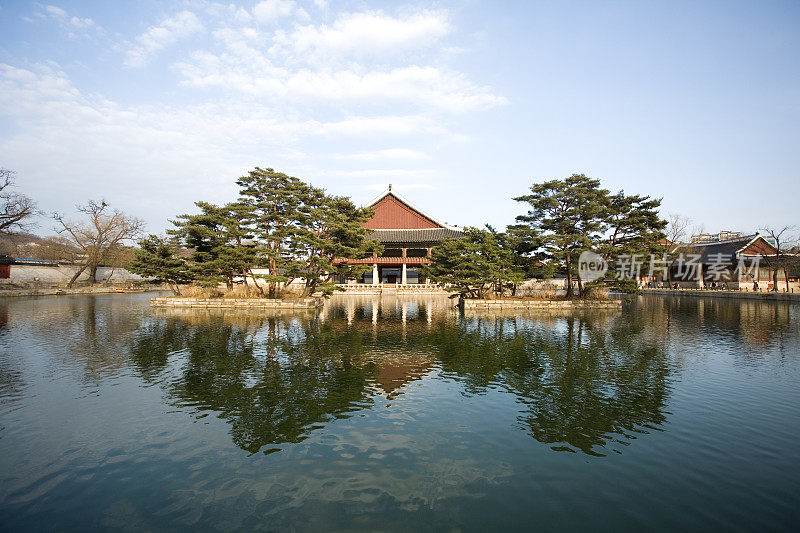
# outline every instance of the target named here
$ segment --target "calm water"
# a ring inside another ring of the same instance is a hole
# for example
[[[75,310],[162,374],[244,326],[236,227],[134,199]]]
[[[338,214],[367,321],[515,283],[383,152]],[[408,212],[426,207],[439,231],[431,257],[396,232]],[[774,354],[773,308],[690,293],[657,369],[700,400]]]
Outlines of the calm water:
[[[459,317],[443,299],[336,297],[321,314],[260,316],[242,313],[151,311],[146,294],[0,300],[0,530],[55,529],[246,530],[465,530],[553,528],[592,530],[699,528],[796,530],[800,525],[800,305],[689,298],[642,297],[619,315],[560,317]]]

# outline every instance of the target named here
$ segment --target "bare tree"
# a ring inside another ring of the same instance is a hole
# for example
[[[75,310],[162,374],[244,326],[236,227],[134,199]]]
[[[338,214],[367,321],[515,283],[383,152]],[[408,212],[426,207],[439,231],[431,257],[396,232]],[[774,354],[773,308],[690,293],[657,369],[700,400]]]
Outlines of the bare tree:
[[[10,233],[15,230],[20,231],[28,229],[31,225],[31,218],[38,213],[36,204],[32,199],[13,190],[14,186],[15,172],[5,168],[0,168],[0,233]]]
[[[117,210],[110,211],[108,204],[104,201],[98,202],[91,200],[85,205],[76,207],[78,211],[86,215],[87,219],[80,221],[69,221],[59,214],[54,212],[53,217],[59,224],[58,233],[66,236],[80,251],[82,267],[74,274],[67,286],[71,287],[81,274],[88,269],[90,283],[95,283],[97,271],[99,266],[111,260],[117,254],[125,241],[135,238],[141,233],[144,224],[142,220],[127,215]]]
[[[789,272],[788,272],[792,257],[786,254],[786,248],[793,241],[787,234],[797,228],[793,225],[787,225],[780,227],[765,226],[758,229],[764,233],[773,240],[776,251],[775,257],[765,256],[768,266],[772,270],[773,280],[773,291],[778,291],[778,273],[780,269],[784,271],[786,287],[787,293],[789,290]]]
[[[675,244],[683,241],[692,222],[691,218],[681,215],[672,213],[668,215],[667,221],[668,223],[665,230],[666,238],[669,242],[669,244]]]
[[[694,242],[693,238],[696,236],[704,235],[706,232],[705,225],[703,224],[697,224],[692,227],[691,232],[692,242]]]

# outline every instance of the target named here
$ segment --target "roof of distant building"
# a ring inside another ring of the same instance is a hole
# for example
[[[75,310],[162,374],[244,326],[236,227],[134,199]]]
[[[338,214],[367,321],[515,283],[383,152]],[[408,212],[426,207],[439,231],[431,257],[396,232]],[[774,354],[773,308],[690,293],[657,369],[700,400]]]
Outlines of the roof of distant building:
[[[464,236],[463,232],[454,228],[426,228],[424,229],[377,229],[372,231],[367,237],[369,239],[376,239],[383,243],[414,243],[421,244],[438,242],[443,240],[460,238]]]
[[[375,215],[364,226],[375,230],[398,229],[428,229],[443,228],[458,231],[458,228],[438,221],[413,205],[406,199],[392,190],[391,184],[388,189],[370,202],[367,206],[375,209]]]
[[[731,259],[737,258],[741,253],[746,252],[745,255],[754,255],[759,252],[762,255],[774,255],[776,252],[775,248],[761,235],[757,233],[726,240],[706,242],[699,242],[679,245],[674,248],[674,253],[695,254],[700,255],[700,263],[708,263],[713,258],[721,257],[717,254],[724,254],[721,256]]]

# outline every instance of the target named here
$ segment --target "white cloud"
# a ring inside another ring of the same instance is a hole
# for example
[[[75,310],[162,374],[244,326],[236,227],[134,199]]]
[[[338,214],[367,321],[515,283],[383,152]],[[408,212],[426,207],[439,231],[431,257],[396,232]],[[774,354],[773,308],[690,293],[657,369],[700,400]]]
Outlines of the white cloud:
[[[438,134],[445,134],[447,130],[439,123],[427,116],[403,115],[397,116],[359,117],[352,117],[341,121],[319,124],[313,129],[313,133],[332,135],[367,136],[388,135],[395,136],[418,135],[433,133]]]
[[[365,161],[372,161],[390,159],[402,159],[421,160],[430,159],[430,156],[424,152],[416,150],[401,148],[386,149],[371,151],[362,151],[354,153],[344,154],[337,154],[333,157],[337,159],[343,159]]]
[[[149,27],[145,32],[136,38],[136,45],[127,52],[125,63],[128,67],[143,67],[155,53],[183,38],[187,37],[203,29],[202,23],[193,12],[185,10],[175,15],[167,18],[157,25]]]
[[[28,185],[26,192],[39,199],[45,211],[79,203],[97,194],[103,194],[114,205],[160,223],[179,211],[191,209],[192,201],[205,198],[221,201],[236,196],[232,178],[255,164],[267,164],[290,171],[306,159],[301,144],[322,137],[323,144],[333,137],[338,143],[348,138],[368,140],[412,137],[416,140],[450,135],[440,123],[428,117],[411,115],[361,117],[355,116],[339,120],[313,120],[282,113],[281,107],[225,100],[219,102],[182,106],[124,106],[102,97],[88,96],[75,88],[65,73],[54,65],[41,65],[28,69],[0,64],[0,116],[9,129],[0,142],[0,160],[7,166],[24,171]],[[430,174],[428,170],[378,169],[341,173],[341,177],[419,180]],[[413,150],[391,149],[384,152],[387,156],[414,156]],[[316,176],[331,174],[317,171]]]
[[[294,1],[290,0],[266,0],[256,4],[253,8],[253,15],[258,22],[264,24],[269,24],[274,22],[283,17],[289,16],[296,10],[296,5]]]
[[[506,104],[507,98],[492,93],[492,88],[477,86],[462,74],[436,67],[414,65],[386,70],[359,68],[331,71],[306,68],[294,71],[277,66],[246,41],[243,33],[226,31],[214,33],[221,39],[229,38],[227,45],[230,52],[219,55],[197,52],[190,61],[176,63],[175,68],[183,77],[182,85],[201,88],[222,88],[256,97],[270,97],[297,101],[310,100],[357,102],[380,102],[403,101],[453,111],[484,109]]]
[[[47,5],[44,9],[49,14],[55,17],[62,18],[66,18],[67,14],[65,10],[56,6],[51,5]]]
[[[306,61],[321,63],[344,57],[370,57],[387,55],[398,56],[410,51],[423,49],[431,46],[452,31],[446,11],[423,10],[395,17],[379,11],[371,11],[341,14],[330,26],[325,24],[297,26],[292,32],[279,31],[275,34],[272,52],[279,55],[291,55],[302,58]]]
[[[80,18],[74,16],[70,18],[70,24],[77,28],[85,28],[90,27],[94,25],[94,21],[90,18]]]
[[[404,102],[414,107],[423,106],[458,112],[495,107],[508,103],[504,97],[495,94],[490,87],[477,85],[461,73],[443,66],[405,64],[400,52],[428,46],[451,31],[446,12],[424,10],[395,17],[378,12],[348,13],[338,17],[330,28],[324,25],[301,26],[292,34],[281,29],[269,33],[246,25],[221,27],[211,32],[224,50],[198,50],[172,65],[182,77],[182,86],[207,89],[223,89],[251,97],[298,103],[318,102],[327,103],[335,102],[377,105]],[[361,57],[365,50],[376,57],[382,49],[386,55],[378,62]],[[320,57],[336,55],[337,61],[318,61]],[[278,8],[271,4],[272,13]]]
[[[419,170],[407,169],[364,169],[360,170],[346,170],[329,172],[329,174],[346,178],[371,179],[369,178],[382,179],[397,179],[401,180],[416,179],[434,175],[435,171],[428,169]]]
[[[67,31],[68,38],[87,38],[91,37],[93,33],[102,33],[102,29],[90,18],[83,18],[76,16],[71,16],[63,9],[57,6],[47,5],[42,8],[42,11],[37,14],[40,18],[51,19],[57,22],[63,30]]]

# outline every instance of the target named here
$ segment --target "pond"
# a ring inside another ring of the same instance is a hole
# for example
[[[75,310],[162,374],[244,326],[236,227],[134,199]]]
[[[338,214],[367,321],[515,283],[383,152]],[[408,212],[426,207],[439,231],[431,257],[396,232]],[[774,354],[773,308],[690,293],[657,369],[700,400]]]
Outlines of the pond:
[[[800,512],[800,306],[785,303],[654,296],[637,298],[621,312],[563,316],[460,316],[445,298],[335,296],[321,313],[260,315],[248,313],[150,309],[148,294],[0,299],[0,530],[400,530],[659,529],[797,529]]]

